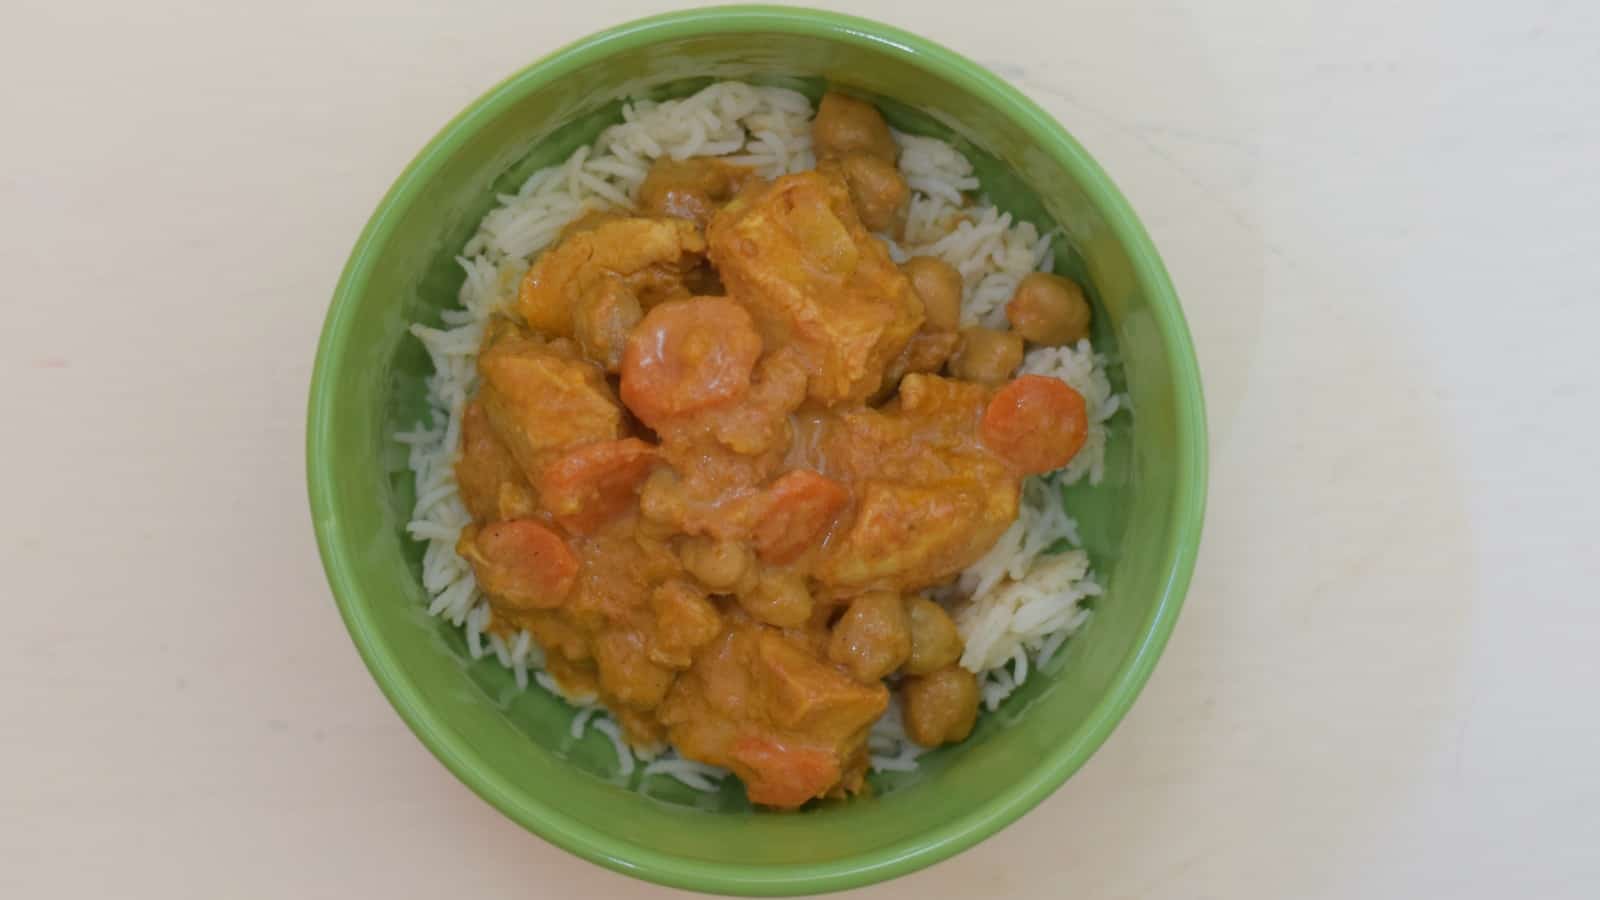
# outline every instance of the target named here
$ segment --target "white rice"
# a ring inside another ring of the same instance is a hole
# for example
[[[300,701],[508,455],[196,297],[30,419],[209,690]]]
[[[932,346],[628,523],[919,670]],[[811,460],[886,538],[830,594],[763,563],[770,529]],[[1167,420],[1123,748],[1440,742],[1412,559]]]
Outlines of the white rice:
[[[716,790],[718,783],[728,774],[727,770],[708,764],[683,758],[677,755],[676,751],[670,750],[661,756],[650,762],[644,768],[644,774],[649,775],[661,774],[675,779],[697,790],[706,791]]]
[[[408,447],[417,500],[406,530],[424,543],[422,583],[432,599],[428,611],[464,629],[469,653],[475,660],[492,654],[513,672],[519,688],[532,681],[578,708],[570,727],[575,741],[592,728],[614,744],[621,777],[629,777],[641,761],[643,776],[665,775],[695,790],[714,790],[726,771],[667,752],[657,757],[627,746],[617,725],[592,696],[566,696],[543,666],[543,652],[526,630],[508,640],[487,631],[490,609],[454,544],[470,517],[456,489],[454,470],[464,405],[476,388],[476,355],[488,317],[513,305],[518,283],[535,255],[553,242],[566,224],[591,210],[632,206],[652,162],[664,157],[718,156],[750,166],[767,178],[813,168],[809,99],[794,91],[722,81],[681,100],[630,103],[623,108],[623,120],[560,164],[535,173],[513,194],[501,194],[457,259],[465,273],[457,308],[442,312],[443,329],[414,324],[410,330],[426,346],[435,371],[427,380],[430,420],[395,438]],[[1077,527],[1063,507],[1059,486],[1102,477],[1107,421],[1123,404],[1105,376],[1106,360],[1085,341],[1072,348],[1038,348],[1026,356],[1023,371],[1063,378],[1085,397],[1090,428],[1083,451],[1062,471],[1025,483],[1019,518],[988,554],[959,578],[955,619],[968,645],[960,664],[981,675],[983,704],[990,711],[1049,658],[1089,615],[1079,602],[1101,592],[1080,549],[1052,556],[1044,552],[1060,542],[1078,546]],[[962,323],[1005,328],[1004,307],[1019,280],[1030,272],[1052,270],[1051,235],[969,197],[980,188],[969,161],[945,141],[896,133],[902,171],[912,189],[904,241],[887,241],[896,260],[930,254],[954,265],[964,278]],[[868,739],[874,771],[912,771],[924,749],[907,738],[896,699]]]
[[[879,772],[903,772],[916,770],[918,757],[930,750],[910,740],[905,731],[903,721],[903,712],[898,694],[892,694],[890,703],[885,713],[874,725],[868,739],[869,763],[871,770]]]

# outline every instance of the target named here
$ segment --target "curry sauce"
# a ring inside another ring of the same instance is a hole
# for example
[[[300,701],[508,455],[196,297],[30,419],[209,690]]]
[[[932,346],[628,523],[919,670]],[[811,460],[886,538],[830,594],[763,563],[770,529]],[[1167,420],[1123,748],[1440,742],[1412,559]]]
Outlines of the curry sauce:
[[[546,666],[568,697],[598,699],[614,713],[630,743],[729,768],[741,778],[753,803],[782,808],[864,789],[867,732],[889,705],[891,680],[906,701],[908,732],[922,744],[961,741],[971,730],[979,701],[975,676],[956,665],[963,645],[949,615],[922,592],[946,584],[985,553],[1016,518],[1021,479],[1065,465],[1084,442],[1084,399],[1058,379],[1013,375],[1003,360],[952,366],[967,339],[955,329],[961,277],[937,259],[896,265],[873,231],[893,226],[880,196],[864,197],[852,153],[882,159],[886,125],[838,120],[861,111],[825,100],[817,126],[819,169],[766,181],[716,159],[661,162],[645,182],[639,210],[580,219],[527,271],[514,312],[490,323],[478,358],[479,388],[464,412],[456,479],[473,521],[458,541],[503,635],[527,628],[545,651]]]

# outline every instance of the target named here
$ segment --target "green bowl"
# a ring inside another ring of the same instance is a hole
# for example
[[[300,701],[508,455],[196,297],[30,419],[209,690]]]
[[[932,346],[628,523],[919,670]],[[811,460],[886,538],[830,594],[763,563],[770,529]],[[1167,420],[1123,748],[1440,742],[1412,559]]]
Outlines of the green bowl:
[[[635,22],[585,39],[513,75],[452,120],[399,177],[361,234],[335,292],[317,353],[309,403],[307,458],[311,508],[324,566],[350,635],[382,690],[421,740],[468,786],[513,819],[556,845],[620,872],[678,887],[748,895],[811,893],[867,884],[930,865],[996,832],[1044,798],[1087,760],[1134,701],[1176,621],[1199,541],[1205,493],[1205,419],[1196,362],[1177,299],[1152,243],[1108,177],[1057,122],[997,77],[941,46],[875,22],[802,9],[739,7],[683,12]],[[917,773],[875,778],[876,796],[792,813],[753,812],[736,783],[703,795],[661,777],[623,776],[604,737],[570,738],[571,709],[536,688],[520,692],[494,657],[473,661],[457,629],[426,615],[418,546],[402,531],[414,497],[402,450],[391,438],[421,419],[429,360],[406,326],[417,321],[433,324],[455,300],[463,275],[452,259],[503,190],[566,156],[619,117],[622,97],[683,95],[717,78],[791,86],[816,98],[829,83],[874,96],[896,127],[952,140],[974,160],[986,193],[1001,207],[1069,237],[1057,246],[1058,266],[1087,284],[1097,311],[1096,345],[1118,362],[1114,376],[1134,410],[1114,419],[1104,483],[1069,490],[1069,501],[1106,592],[1088,626],[962,743],[927,755]]]

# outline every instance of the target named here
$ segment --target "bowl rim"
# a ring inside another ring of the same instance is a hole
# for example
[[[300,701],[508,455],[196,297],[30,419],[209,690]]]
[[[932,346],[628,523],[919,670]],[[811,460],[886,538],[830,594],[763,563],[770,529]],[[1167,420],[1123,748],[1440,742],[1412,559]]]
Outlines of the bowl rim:
[[[422,743],[468,787],[507,816],[556,846],[618,872],[675,887],[727,894],[780,895],[838,890],[886,880],[941,861],[987,838],[1037,805],[1089,759],[1125,714],[1147,680],[1177,620],[1197,555],[1206,499],[1207,436],[1199,371],[1189,331],[1167,272],[1149,236],[1108,175],[1052,116],[992,72],[941,45],[888,25],[848,15],[799,7],[725,6],[673,12],[632,21],[582,38],[520,69],[480,96],[439,131],[396,179],[365,226],[341,274],[319,339],[309,394],[306,459],[309,498],[320,556],[340,613],[363,660],[383,693]],[[1174,373],[1177,492],[1169,509],[1161,558],[1167,561],[1166,583],[1142,630],[1142,638],[1073,738],[978,808],[892,846],[828,862],[786,866],[728,864],[678,857],[596,831],[537,798],[523,795],[488,768],[470,745],[422,702],[420,690],[374,630],[353,565],[342,549],[350,542],[337,515],[327,445],[332,437],[334,396],[347,362],[343,349],[352,335],[354,299],[365,291],[377,253],[424,184],[479,125],[562,75],[621,51],[693,34],[777,32],[867,46],[932,72],[1004,111],[1046,152],[1073,173],[1131,259],[1137,282],[1149,296],[1151,311]]]

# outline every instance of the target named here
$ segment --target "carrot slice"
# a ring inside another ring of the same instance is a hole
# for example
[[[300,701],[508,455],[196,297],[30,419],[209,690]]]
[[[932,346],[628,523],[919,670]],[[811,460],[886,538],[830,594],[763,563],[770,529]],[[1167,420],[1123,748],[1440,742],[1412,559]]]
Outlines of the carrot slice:
[[[479,586],[494,599],[516,608],[552,608],[560,606],[572,589],[579,570],[579,560],[560,536],[540,522],[528,518],[490,523],[480,528],[470,528],[463,532],[458,551],[472,564]]]
[[[580,533],[587,533],[624,511],[634,501],[637,487],[651,471],[657,460],[657,450],[637,437],[620,440],[601,441],[581,446],[568,452],[547,466],[542,472],[537,486],[541,502],[565,528]]]
[[[747,310],[730,299],[714,297],[703,297],[661,303],[652,308],[630,334],[622,357],[621,394],[624,403],[645,423],[655,427],[663,422],[736,400],[749,390],[751,373],[762,350],[762,341]]]
[[[792,561],[824,533],[835,517],[849,501],[850,493],[844,485],[814,471],[797,469],[780,476],[765,492],[763,502],[765,506],[752,535],[756,552],[765,563],[780,565]]]
[[[841,768],[833,754],[822,748],[803,745],[786,745],[768,736],[744,734],[734,740],[730,755],[741,768],[740,774],[751,802],[778,808],[797,808],[812,799],[823,795],[841,779]]]
[[[1035,375],[1024,375],[1001,388],[986,407],[979,425],[979,435],[986,446],[1025,474],[1049,472],[1066,465],[1081,448],[1087,436],[1087,419],[1084,399],[1077,391],[1058,379]]]

